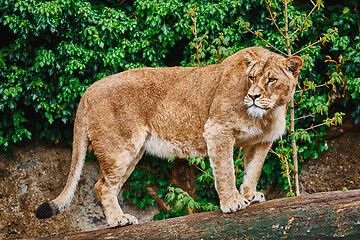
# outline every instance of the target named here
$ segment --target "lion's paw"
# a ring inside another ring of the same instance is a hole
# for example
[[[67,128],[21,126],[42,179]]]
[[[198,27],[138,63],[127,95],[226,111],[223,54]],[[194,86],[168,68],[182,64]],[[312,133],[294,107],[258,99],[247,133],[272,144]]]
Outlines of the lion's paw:
[[[252,203],[261,202],[265,202],[266,200],[264,194],[261,192],[255,192],[252,194],[245,194],[245,198],[249,200],[251,204]]]
[[[239,195],[234,199],[223,201],[221,201],[220,206],[221,209],[223,213],[229,213],[234,212],[245,209],[246,207],[250,205],[250,203],[247,199],[240,195]]]
[[[123,226],[127,225],[138,224],[138,222],[137,218],[129,214],[119,214],[119,215],[112,217],[108,218],[107,221],[108,224],[110,228],[116,227]]]

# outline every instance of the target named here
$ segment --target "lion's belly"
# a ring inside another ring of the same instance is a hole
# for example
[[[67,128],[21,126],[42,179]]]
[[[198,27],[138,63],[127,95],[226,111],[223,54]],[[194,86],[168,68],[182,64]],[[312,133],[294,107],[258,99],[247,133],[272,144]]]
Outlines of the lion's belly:
[[[189,143],[176,141],[176,140],[169,141],[158,138],[155,134],[151,134],[148,138],[145,143],[145,147],[147,152],[155,156],[161,157],[164,158],[175,156],[182,158],[189,157],[201,157],[206,156],[206,148],[198,146],[193,146]]]

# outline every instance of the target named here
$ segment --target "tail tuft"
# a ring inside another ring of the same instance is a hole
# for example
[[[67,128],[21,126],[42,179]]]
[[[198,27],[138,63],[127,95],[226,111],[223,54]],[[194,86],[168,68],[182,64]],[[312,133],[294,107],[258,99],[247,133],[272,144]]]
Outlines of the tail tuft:
[[[60,212],[59,208],[55,203],[51,202],[44,202],[39,206],[35,212],[37,218],[40,219],[44,219],[49,218],[59,213]]]

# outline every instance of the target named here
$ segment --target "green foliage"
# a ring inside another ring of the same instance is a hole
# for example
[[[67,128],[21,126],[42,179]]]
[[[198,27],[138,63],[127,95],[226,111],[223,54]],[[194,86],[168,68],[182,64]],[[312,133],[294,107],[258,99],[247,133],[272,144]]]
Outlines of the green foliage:
[[[27,139],[44,139],[54,142],[71,143],[73,121],[79,99],[89,85],[103,77],[132,68],[151,66],[199,66],[216,63],[235,52],[249,46],[256,45],[267,47],[271,44],[281,51],[286,53],[286,43],[270,19],[264,0],[216,0],[191,1],[172,0],[112,1],[89,1],[59,0],[53,1],[31,0],[3,0],[0,6],[0,34],[8,37],[0,44],[0,150],[10,153],[13,146]],[[304,66],[299,78],[298,90],[295,95],[296,132],[273,146],[273,152],[267,156],[257,189],[264,189],[274,183],[280,188],[291,191],[292,180],[289,176],[293,170],[290,141],[295,138],[298,143],[298,153],[302,161],[310,156],[316,157],[329,147],[323,137],[327,132],[328,126],[342,123],[343,112],[351,116],[355,122],[360,122],[360,44],[359,5],[356,0],[348,0],[341,2],[322,2],[309,14],[313,7],[310,1],[291,1],[288,10],[292,52],[308,47],[298,54],[304,59]],[[129,181],[130,190],[124,193],[124,197],[142,207],[154,204],[143,184],[154,184],[158,186],[158,197],[166,197],[176,211],[172,212],[162,212],[157,218],[167,217],[185,213],[186,207],[202,210],[214,209],[218,203],[211,169],[208,158],[188,158],[189,163],[196,168],[197,200],[192,198],[163,180],[170,163],[151,160],[153,168],[160,171],[141,169],[135,170]],[[279,27],[284,30],[284,6],[281,0],[271,0],[269,5]],[[237,186],[241,184],[244,174],[242,152],[238,149],[233,152]]]
[[[200,198],[198,199],[199,201],[194,200],[190,195],[182,190],[183,189],[172,187],[170,186],[167,191],[168,191],[166,198],[168,205],[174,208],[173,213],[174,215],[178,216],[185,215],[187,212],[187,207],[191,209],[200,209],[206,211],[210,211],[220,209],[215,205],[209,202],[205,202]]]
[[[142,161],[147,161],[150,165],[150,170],[143,168],[136,168],[133,172],[129,178],[127,190],[123,191],[122,196],[126,199],[130,200],[134,204],[142,208],[146,208],[147,207],[155,204],[155,202],[146,189],[146,185],[157,186],[157,194],[159,198],[164,198],[167,190],[170,185],[165,179],[166,174],[171,167],[171,164],[168,163],[167,162],[155,157],[145,155]]]
[[[156,203],[155,202],[147,191],[144,185],[148,184],[154,181],[154,179],[150,171],[149,173],[146,169],[142,168],[137,168],[133,173],[130,178],[129,184],[131,189],[131,191],[124,191],[122,195],[125,199],[129,199],[132,203],[141,207],[141,208],[145,208],[148,206],[153,205]]]
[[[216,192],[214,188],[214,180],[212,172],[208,158],[197,158],[189,157],[188,159],[190,166],[196,166],[196,175],[197,193],[198,197],[194,199],[185,191],[173,185],[169,185],[166,191],[167,192],[165,198],[167,202],[167,205],[173,209],[170,211],[166,211],[162,210],[157,214],[154,217],[155,220],[165,219],[170,217],[183,216],[188,214],[188,209],[196,209],[199,211],[211,211],[219,209],[218,204],[218,197]],[[168,162],[173,162],[176,158],[170,158]]]

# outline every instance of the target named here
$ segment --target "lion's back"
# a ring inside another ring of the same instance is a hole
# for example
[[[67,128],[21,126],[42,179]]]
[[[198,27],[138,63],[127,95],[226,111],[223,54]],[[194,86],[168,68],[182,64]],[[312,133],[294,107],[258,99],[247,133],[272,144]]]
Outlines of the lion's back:
[[[148,128],[155,129],[168,128],[167,134],[169,138],[179,135],[179,131],[199,131],[203,126],[207,118],[212,99],[214,95],[220,78],[218,77],[219,73],[217,65],[200,68],[183,67],[161,68],[149,68],[133,69],[106,77],[96,82],[88,88],[83,97],[88,103],[88,114],[100,121],[106,121],[106,116],[112,115],[118,118],[138,119],[147,124]]]

